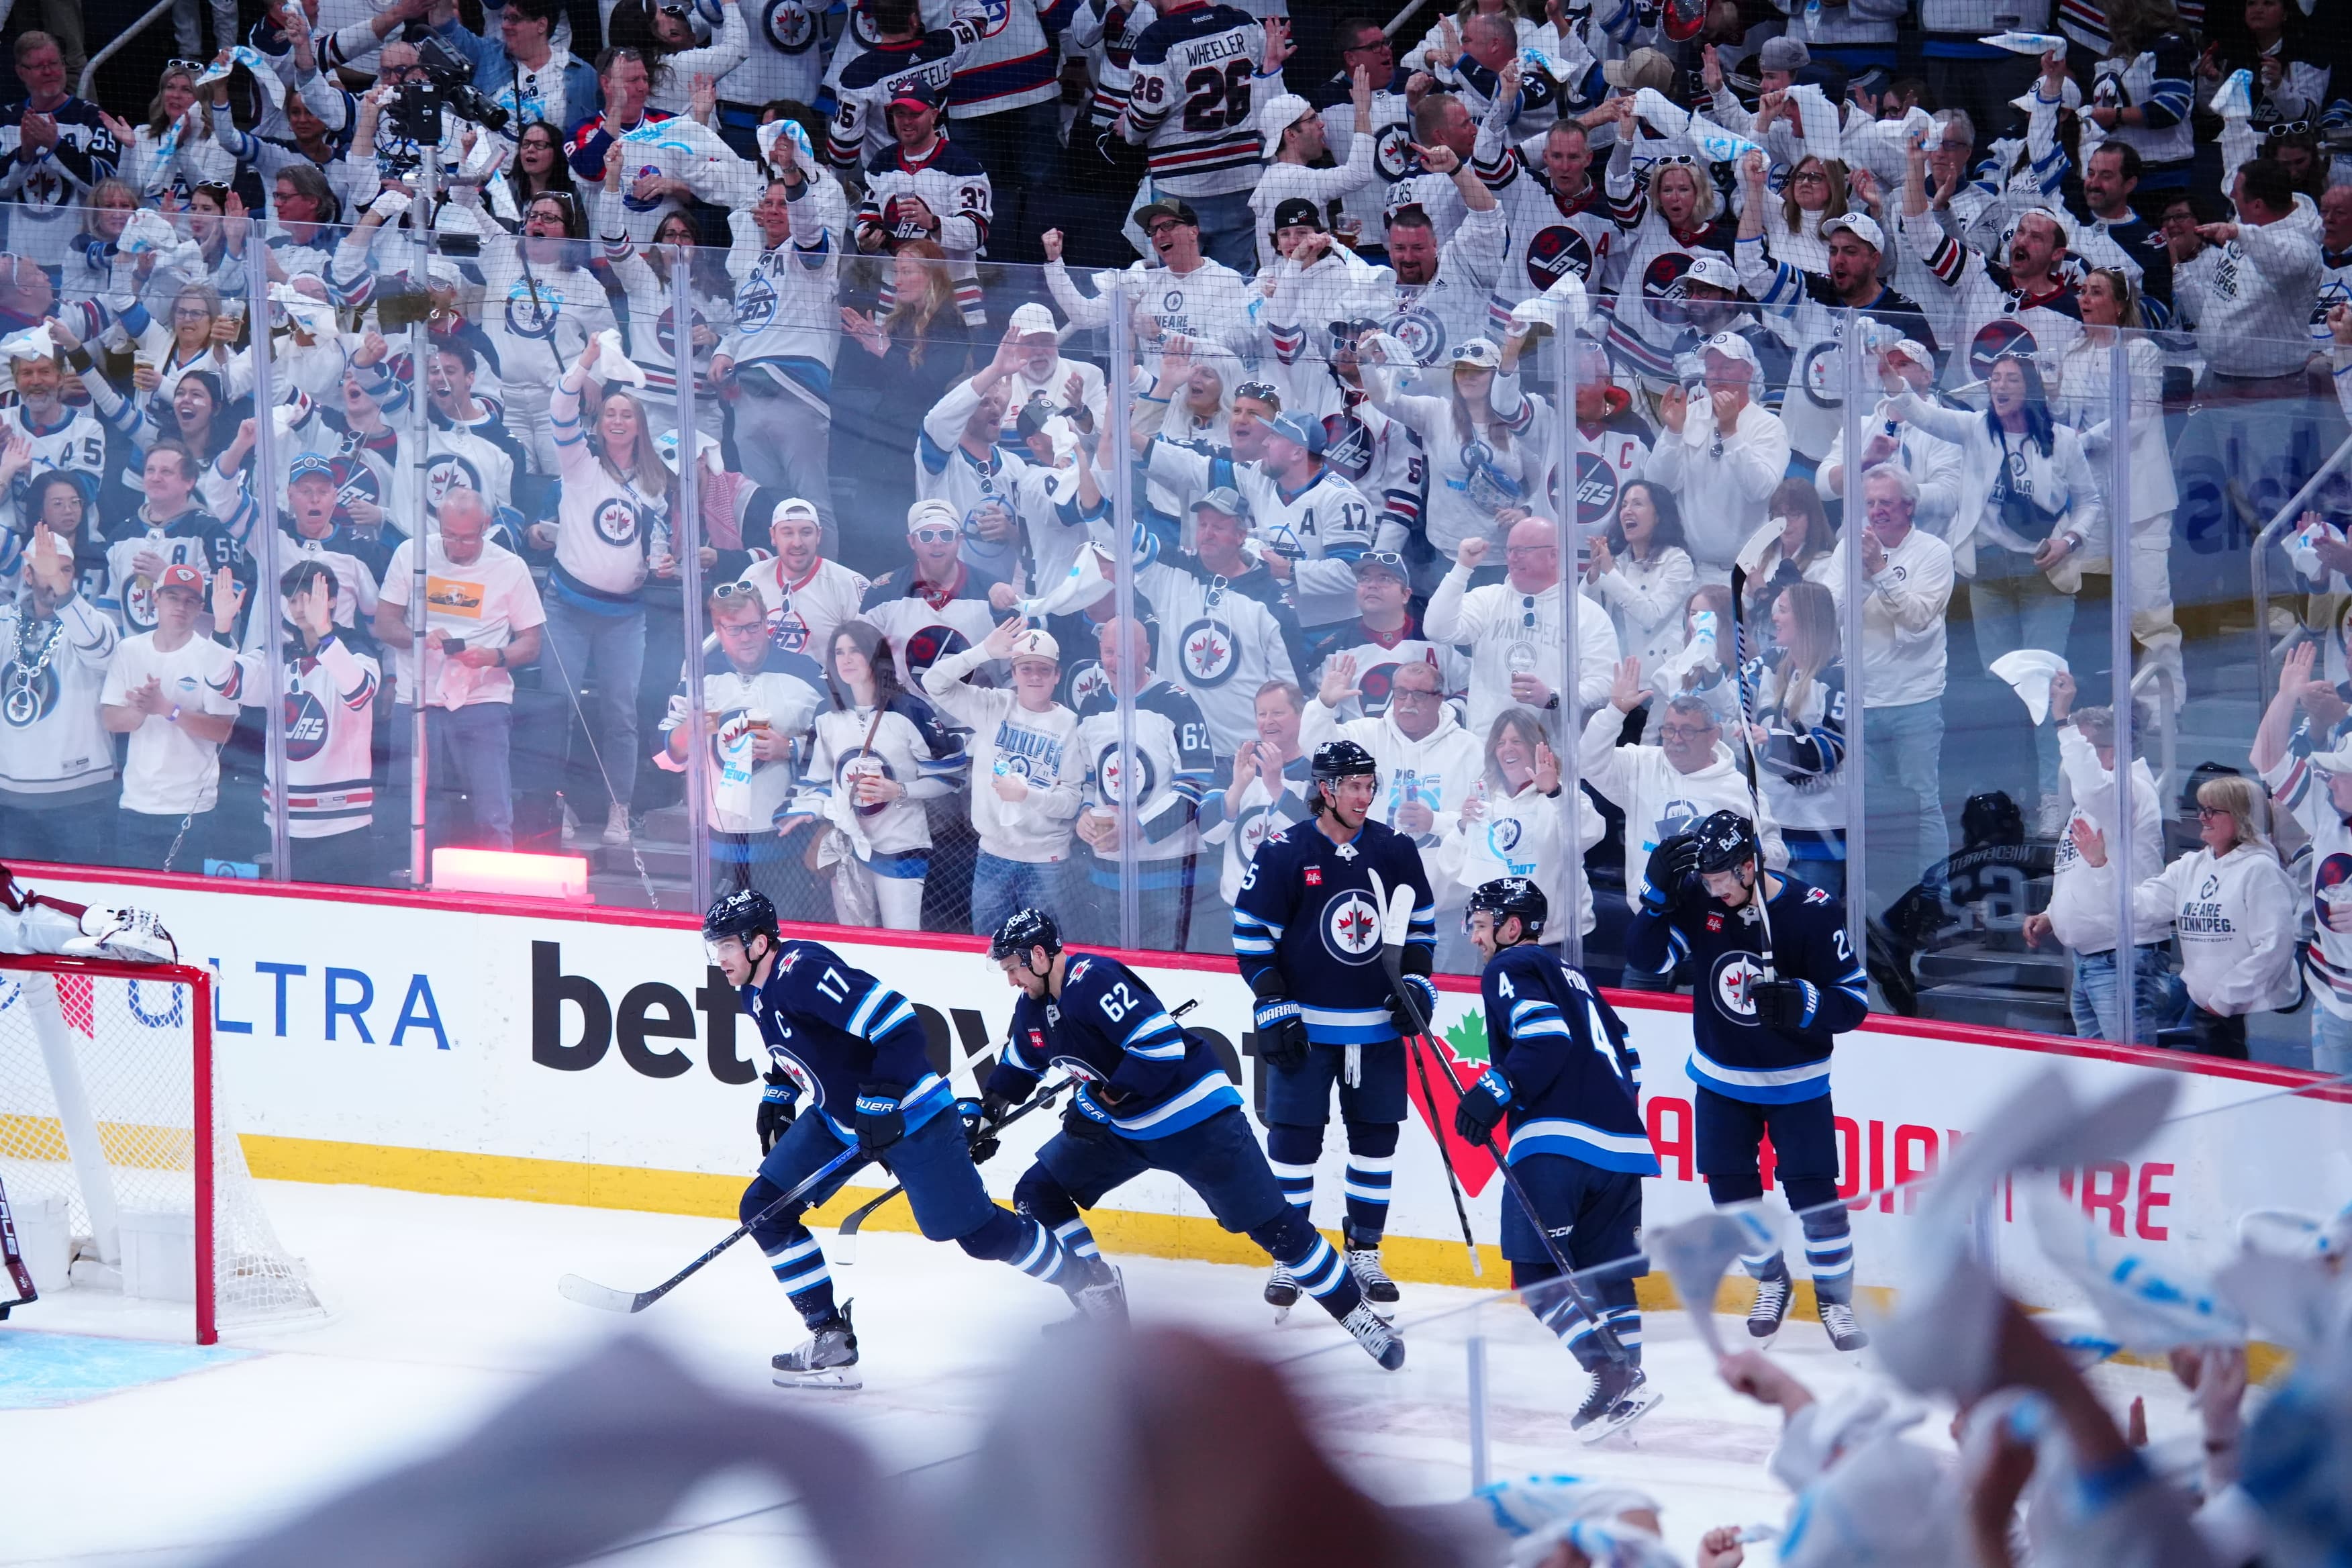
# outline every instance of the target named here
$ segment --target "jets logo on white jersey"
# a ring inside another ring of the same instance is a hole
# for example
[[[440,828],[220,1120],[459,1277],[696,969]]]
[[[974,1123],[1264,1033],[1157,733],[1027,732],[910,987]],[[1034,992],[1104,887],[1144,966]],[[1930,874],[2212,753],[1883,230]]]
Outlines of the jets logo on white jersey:
[[[769,40],[779,52],[788,55],[799,55],[809,49],[816,40],[817,28],[806,6],[798,0],[769,0],[761,12],[761,25]]]
[[[1383,182],[1391,184],[1403,178],[1412,167],[1411,133],[1409,124],[1398,122],[1381,128],[1375,136],[1374,163],[1379,176]]]
[[[1546,290],[1566,275],[1586,279],[1592,277],[1596,267],[1608,259],[1605,240],[1597,256],[1593,246],[1579,229],[1567,226],[1552,226],[1537,232],[1529,241],[1527,253],[1527,274],[1529,286],[1539,291]]]
[[[30,728],[56,710],[61,686],[56,671],[45,666],[29,677],[21,664],[12,661],[0,670],[0,684],[5,684],[5,698],[0,698],[0,711],[9,728]],[[62,638],[63,633],[61,627],[53,631],[53,638]]]
[[[634,542],[637,535],[639,518],[635,508],[618,499],[607,499],[598,508],[593,516],[593,526],[598,536],[607,543],[615,546],[625,546]]]
[[[1386,327],[1420,364],[1431,364],[1443,353],[1446,346],[1447,333],[1442,320],[1431,310],[1414,308],[1391,319]]]
[[[1190,682],[1205,687],[1218,687],[1232,677],[1238,664],[1236,641],[1230,627],[1212,618],[1196,621],[1185,628],[1180,642],[1181,660]]]
[[[1576,498],[1580,524],[1588,526],[1595,524],[1611,514],[1617,502],[1618,483],[1613,467],[1603,458],[1591,452],[1579,452],[1577,458],[1577,477]]]
[[[519,337],[542,339],[551,337],[565,300],[560,291],[548,284],[525,279],[511,286],[504,310],[507,331]],[[660,174],[658,169],[647,169],[641,173]]]
[[[1096,771],[1101,795],[1106,801],[1114,805],[1139,804],[1150,798],[1157,783],[1151,759],[1139,742],[1131,754],[1140,788],[1129,794],[1120,750],[1115,742],[1105,746],[1098,754]]]
[[[1381,914],[1368,895],[1352,889],[1328,901],[1323,916],[1323,931],[1326,948],[1341,963],[1357,966],[1373,961],[1381,943]]]
[[[755,333],[766,328],[775,316],[778,300],[774,287],[761,270],[754,270],[739,288],[735,300],[738,329],[744,333]]]
[[[329,716],[318,699],[307,691],[289,691],[284,698],[286,752],[289,762],[309,761],[322,750],[328,738]]]
[[[1761,972],[1748,953],[1735,952],[1723,954],[1717,961],[1710,980],[1717,1008],[1727,1019],[1753,1026],[1758,1016],[1753,991],[1762,979]]]
[[[479,472],[468,459],[454,454],[436,454],[428,460],[425,478],[425,490],[428,505],[437,514],[449,490],[457,489],[484,493],[485,489]]]

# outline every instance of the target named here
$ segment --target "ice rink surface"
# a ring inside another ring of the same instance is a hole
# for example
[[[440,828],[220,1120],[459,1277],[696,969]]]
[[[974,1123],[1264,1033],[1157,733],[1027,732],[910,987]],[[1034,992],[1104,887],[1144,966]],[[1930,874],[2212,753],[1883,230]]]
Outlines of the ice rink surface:
[[[197,1563],[349,1484],[444,1444],[526,1385],[630,1322],[715,1385],[750,1399],[791,1400],[832,1412],[895,1469],[949,1475],[998,1400],[1019,1396],[1013,1369],[1067,1306],[1051,1288],[904,1232],[865,1232],[854,1268],[835,1269],[837,1294],[854,1300],[866,1386],[852,1394],[774,1390],[767,1358],[805,1336],[751,1244],[741,1245],[645,1314],[627,1321],[564,1301],[554,1284],[566,1271],[633,1290],[656,1283],[726,1232],[718,1220],[339,1186],[261,1183],[263,1200],[287,1248],[306,1260],[334,1316],[321,1325],[228,1335],[241,1357],[157,1359],[157,1380],[78,1403],[0,1410],[0,1491],[10,1500],[0,1564]],[[1679,1314],[1647,1316],[1645,1365],[1665,1399],[1632,1433],[1587,1447],[1567,1426],[1586,1382],[1570,1359],[1517,1304],[1463,1289],[1405,1283],[1398,1321],[1410,1345],[1406,1370],[1384,1374],[1311,1303],[1275,1328],[1255,1268],[1120,1257],[1134,1318],[1201,1329],[1287,1365],[1329,1450],[1375,1496],[1421,1503],[1462,1498],[1471,1482],[1465,1345],[1475,1334],[1486,1342],[1492,1473],[1570,1473],[1623,1479],[1660,1498],[1668,1542],[1686,1555],[1707,1527],[1782,1520],[1788,1500],[1764,1472],[1779,1416],[1728,1394],[1714,1377],[1690,1323]],[[765,1483],[720,1478],[690,1495],[665,1531],[597,1559],[633,1568],[720,1568],[813,1561],[798,1510]],[[39,1375],[77,1336],[188,1341],[193,1312],[69,1290],[0,1323],[0,1394]],[[1816,1323],[1791,1320],[1774,1353],[1822,1394],[1864,1380],[1867,1367],[1832,1353]],[[2144,1392],[2156,1437],[2187,1428],[2168,1377],[2112,1366],[2095,1374],[2119,1406]],[[1722,1320],[1726,1341],[1745,1340],[1743,1323]],[[111,1365],[114,1345],[86,1347]]]

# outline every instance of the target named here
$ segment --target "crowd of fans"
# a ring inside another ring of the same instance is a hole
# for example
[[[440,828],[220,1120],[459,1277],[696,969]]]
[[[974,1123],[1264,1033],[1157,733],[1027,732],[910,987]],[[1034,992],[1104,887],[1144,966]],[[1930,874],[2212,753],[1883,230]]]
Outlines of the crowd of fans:
[[[175,15],[179,48],[143,104],[77,96],[81,37],[17,24],[15,101],[0,107],[0,507],[1,850],[15,857],[230,871],[264,865],[281,793],[294,877],[380,886],[407,881],[414,704],[424,703],[435,842],[638,847],[694,776],[714,876],[856,924],[984,930],[1023,902],[1112,930],[1127,879],[1149,943],[1215,949],[1254,846],[1304,813],[1305,754],[1345,734],[1381,761],[1380,818],[1414,835],[1454,900],[1492,875],[1532,874],[1606,952],[1636,856],[1759,783],[1775,863],[1862,900],[1898,948],[1987,917],[1984,851],[2039,845],[2041,877],[1991,927],[2068,951],[2080,1031],[2117,1031],[2116,705],[2137,702],[2141,738],[2194,697],[2236,698],[2238,753],[2199,775],[2202,847],[2167,866],[2168,803],[2133,759],[2133,1012],[2140,1037],[2242,1053],[2247,1016],[2313,995],[2315,1060],[2352,1067],[2352,914],[2339,933],[2329,890],[2352,879],[2343,604],[2352,545],[2324,487],[2278,557],[2284,623],[2248,629],[2250,533],[2327,463],[2352,392],[2352,105],[2338,37],[2296,0],[1631,0],[1287,21],[1276,5],[865,1],[844,11],[725,0],[274,0]],[[2275,640],[2283,679],[2231,694],[2225,661]],[[2106,648],[2122,615],[2144,679],[2117,682]],[[2176,613],[2175,559],[2193,551],[2200,580]]]

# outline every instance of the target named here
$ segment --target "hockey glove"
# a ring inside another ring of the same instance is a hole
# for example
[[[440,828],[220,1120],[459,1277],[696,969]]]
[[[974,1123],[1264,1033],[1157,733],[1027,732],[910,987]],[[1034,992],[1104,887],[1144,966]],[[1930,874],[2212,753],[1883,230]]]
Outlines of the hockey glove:
[[[1304,1066],[1308,1059],[1309,1041],[1299,1006],[1293,1001],[1277,997],[1260,998],[1255,1004],[1254,1013],[1259,1057],[1268,1067],[1279,1070],[1294,1070]]]
[[[1412,1006],[1409,1008],[1403,993],[1393,994],[1388,1005],[1391,1023],[1400,1037],[1409,1038],[1424,1033],[1434,1020],[1438,994],[1432,981],[1425,975],[1409,974],[1402,977],[1402,987],[1411,992]],[[1417,1020],[1412,1014],[1416,1007],[1420,1016]]]
[[[779,1069],[767,1074],[767,1087],[759,1104],[756,1126],[763,1157],[772,1151],[796,1119],[797,1089],[789,1078]]]
[[[1484,1147],[1504,1117],[1514,1090],[1500,1071],[1490,1068],[1464,1095],[1457,1106],[1454,1121],[1455,1133],[1474,1147]]]
[[[903,1092],[898,1085],[870,1083],[860,1085],[856,1104],[856,1128],[860,1150],[870,1157],[878,1156],[904,1137],[904,1114],[899,1102]]]
[[[1765,1026],[1783,1030],[1800,1030],[1809,1026],[1817,1015],[1820,996],[1817,987],[1808,981],[1781,979],[1756,984],[1752,991],[1759,1022]]]
[[[1091,1111],[1083,1098],[1075,1095],[1062,1113],[1063,1132],[1076,1142],[1096,1144],[1108,1142],[1114,1135],[1114,1129],[1099,1111]]]
[[[976,1107],[970,1101],[959,1101],[959,1110],[965,1113],[969,1153],[975,1164],[983,1163],[999,1152],[1001,1144],[996,1130],[1014,1108],[1013,1102],[1001,1095],[984,1092]]]
[[[1654,916],[1667,916],[1685,900],[1690,880],[1697,875],[1699,847],[1696,835],[1675,834],[1662,841],[1649,855],[1640,898],[1643,911]]]

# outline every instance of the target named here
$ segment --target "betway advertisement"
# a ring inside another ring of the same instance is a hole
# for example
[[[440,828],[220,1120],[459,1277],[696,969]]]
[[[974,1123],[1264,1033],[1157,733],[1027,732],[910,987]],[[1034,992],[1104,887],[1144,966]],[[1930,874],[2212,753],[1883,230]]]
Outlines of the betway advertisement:
[[[547,1196],[557,1188],[527,1173],[581,1164],[604,1172],[590,1202],[732,1214],[732,1201],[713,1201],[756,1167],[757,1034],[684,918],[311,893],[130,877],[105,886],[29,877],[63,896],[150,905],[179,936],[184,962],[211,967],[226,1107],[264,1174],[408,1184],[398,1170],[433,1168],[437,1191],[448,1169],[478,1172],[461,1189],[499,1196]],[[2178,1080],[2175,1119],[2131,1160],[2065,1173],[2069,1192],[2109,1233],[2190,1263],[2231,1246],[2236,1217],[2252,1207],[2331,1212],[2352,1196],[2352,1100],[2339,1090],[2297,1094],[2308,1075],[1876,1017],[1838,1045],[1833,1077],[1843,1184],[1853,1213],[1860,1281],[1895,1284],[1916,1194],[1903,1189],[1928,1173],[2023,1082],[2055,1068],[2084,1094],[2105,1094],[2152,1072]],[[1415,1113],[1397,1156],[1391,1237],[1426,1239],[1404,1262],[1420,1277],[1468,1279],[1433,1124],[1448,1137],[1480,1242],[1496,1241],[1500,1182],[1486,1156],[1452,1141],[1453,1085],[1474,1080],[1486,1055],[1485,1026],[1469,980],[1442,980],[1441,1059],[1412,1085]],[[937,1066],[968,1054],[984,1079],[1014,994],[973,941],[802,929],[908,996],[929,1032]],[[1645,1220],[1655,1225],[1707,1203],[1694,1161],[1687,1003],[1612,992],[1643,1060],[1643,1112],[1664,1173],[1647,1184]],[[1253,1104],[1257,1091],[1247,991],[1228,963],[1180,958],[1135,963],[1166,1005],[1196,1001],[1184,1024],[1207,1035]],[[1194,1222],[1159,1229],[1223,1257],[1202,1205],[1172,1179],[1151,1172],[1108,1200],[1114,1211]],[[1993,1247],[2030,1297],[2065,1304],[2026,1237],[2026,1206],[2015,1201],[1990,1216]],[[1004,1199],[1053,1121],[1024,1121],[983,1173]],[[1337,1226],[1343,1141],[1334,1114],[1318,1183],[1318,1221]],[[401,1163],[391,1152],[432,1152],[444,1161]]]

